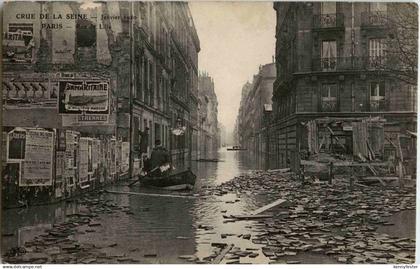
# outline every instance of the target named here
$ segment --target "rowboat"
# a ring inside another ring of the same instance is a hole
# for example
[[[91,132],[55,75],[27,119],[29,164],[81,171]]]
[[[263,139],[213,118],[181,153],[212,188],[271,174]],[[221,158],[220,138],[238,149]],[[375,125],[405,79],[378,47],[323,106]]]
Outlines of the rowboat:
[[[196,179],[196,175],[189,170],[176,173],[167,175],[168,176],[157,177],[145,176],[140,179],[140,184],[144,186],[150,186],[162,188],[170,190],[175,190],[192,189],[195,183]]]

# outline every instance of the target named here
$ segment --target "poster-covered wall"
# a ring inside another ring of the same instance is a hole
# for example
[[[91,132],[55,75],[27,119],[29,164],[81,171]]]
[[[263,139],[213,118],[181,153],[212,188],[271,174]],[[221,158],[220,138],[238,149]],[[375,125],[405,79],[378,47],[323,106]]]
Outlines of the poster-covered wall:
[[[12,127],[5,127],[3,132],[4,138],[2,142],[6,150],[1,154],[4,161],[3,169],[3,178],[4,186],[3,193],[14,195],[5,196],[4,200],[8,205],[13,204],[18,206],[26,203],[35,205],[41,196],[41,203],[72,197],[83,191],[92,190],[106,183],[117,180],[122,171],[128,170],[128,145],[116,140],[114,136],[85,137],[79,132],[71,130]]]
[[[53,183],[53,167],[54,145],[54,132],[42,129],[32,129],[16,128],[7,133],[6,149],[7,147],[7,163],[19,163],[19,186],[51,186]]]

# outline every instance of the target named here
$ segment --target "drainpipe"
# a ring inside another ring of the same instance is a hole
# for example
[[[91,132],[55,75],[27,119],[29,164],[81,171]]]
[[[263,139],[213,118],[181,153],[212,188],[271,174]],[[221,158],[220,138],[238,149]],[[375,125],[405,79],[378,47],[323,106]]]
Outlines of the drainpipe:
[[[129,141],[130,145],[129,158],[129,173],[130,179],[133,175],[133,146],[134,148],[133,141],[133,133],[132,135],[133,129],[133,75],[133,56],[134,52],[133,39],[133,21],[135,20],[129,20],[129,29],[130,51],[130,75],[129,96]],[[133,16],[133,2],[130,2],[130,16]]]
[[[351,58],[352,68],[354,68],[354,64],[355,48],[355,42],[354,19],[354,4],[352,1],[351,6],[351,48]],[[355,105],[354,86],[355,80],[353,75],[353,79],[351,83],[351,92],[352,108],[352,112],[356,111],[355,110]]]

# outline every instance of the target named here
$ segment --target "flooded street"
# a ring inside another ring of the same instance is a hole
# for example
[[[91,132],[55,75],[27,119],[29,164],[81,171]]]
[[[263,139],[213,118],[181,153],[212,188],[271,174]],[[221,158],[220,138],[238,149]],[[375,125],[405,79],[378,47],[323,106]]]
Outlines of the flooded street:
[[[195,197],[164,197],[103,193],[96,196],[127,210],[116,210],[97,214],[96,225],[78,226],[76,234],[68,236],[84,245],[94,244],[93,248],[100,248],[101,255],[119,257],[118,262],[143,263],[184,263],[197,260],[190,258],[194,255],[201,261],[215,251],[211,243],[227,243],[243,249],[258,251],[258,256],[240,258],[241,263],[268,263],[272,261],[260,251],[265,244],[258,244],[245,235],[254,235],[263,233],[262,223],[258,221],[244,221],[228,222],[224,216],[246,214],[279,198],[268,195],[256,195],[251,192],[232,192],[221,196]],[[88,211],[85,205],[78,202],[63,202],[59,204],[44,206],[36,206],[25,209],[14,209],[3,211],[3,234],[2,249],[7,250],[13,247],[22,247],[27,242],[32,240],[57,223],[68,221],[70,216]],[[219,153],[219,162],[194,162],[193,170],[197,175],[197,183],[193,192],[197,193],[204,189],[222,184],[237,176],[248,172],[248,165],[240,160],[238,152],[221,149]],[[377,231],[399,237],[415,238],[415,210],[401,211],[389,219],[395,226],[381,226]],[[292,259],[299,259],[306,263],[337,263],[331,256],[314,253],[300,253]],[[136,185],[130,188],[122,185],[110,186],[110,190],[157,193],[157,190],[144,190]],[[229,264],[229,254],[221,262]],[[104,261],[99,258],[92,263]]]

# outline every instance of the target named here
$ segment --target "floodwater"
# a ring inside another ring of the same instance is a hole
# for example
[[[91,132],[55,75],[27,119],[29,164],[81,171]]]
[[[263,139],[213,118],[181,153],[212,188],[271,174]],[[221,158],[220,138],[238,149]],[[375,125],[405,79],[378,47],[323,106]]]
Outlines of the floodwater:
[[[223,215],[232,215],[246,213],[271,202],[270,197],[256,196],[250,194],[229,194],[222,196],[192,199],[169,197],[160,197],[104,193],[104,198],[112,200],[121,206],[127,206],[134,214],[130,215],[120,212],[100,216],[101,226],[95,228],[96,232],[74,235],[80,242],[88,242],[105,248],[101,250],[113,255],[125,255],[137,260],[141,263],[187,263],[178,257],[182,255],[195,255],[201,259],[210,255],[215,248],[210,243],[224,243],[233,244],[241,249],[250,248],[260,249],[263,245],[256,245],[251,241],[238,236],[242,234],[250,234],[254,235],[260,233],[257,221],[241,221],[224,223]],[[54,224],[65,220],[66,216],[83,210],[83,206],[73,202],[69,203],[64,202],[58,204],[46,206],[36,206],[25,209],[12,209],[3,211],[2,230],[3,235],[2,247],[4,251],[12,247],[21,246],[27,241],[42,233],[44,229],[49,228]],[[252,165],[247,164],[240,155],[247,152],[228,151],[221,149],[218,153],[219,162],[193,162],[193,170],[197,176],[196,189],[218,185],[243,173],[247,173]],[[394,217],[399,229],[383,227],[382,233],[389,233],[395,236],[414,238],[414,226],[415,212],[410,212]],[[327,256],[310,253],[302,255],[301,259],[304,263],[335,263],[335,260]],[[269,259],[260,252],[256,258],[241,258],[241,263],[270,263]],[[117,186],[110,187],[110,189],[122,191],[140,191],[140,187]],[[412,233],[406,234],[406,229],[412,229]],[[222,238],[221,234],[227,234],[226,238]],[[106,247],[116,243],[115,247]],[[398,229],[403,233],[398,235]],[[238,199],[236,203],[229,203]]]

